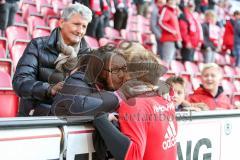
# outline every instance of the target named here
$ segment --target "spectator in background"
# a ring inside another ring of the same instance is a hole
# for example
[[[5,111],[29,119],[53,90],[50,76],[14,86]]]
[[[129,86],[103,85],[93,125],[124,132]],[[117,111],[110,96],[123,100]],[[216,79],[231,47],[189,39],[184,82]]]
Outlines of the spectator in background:
[[[224,93],[223,87],[221,86],[220,86],[223,74],[222,76],[222,74],[218,65],[214,63],[204,64],[202,71],[201,70],[202,84],[192,95],[191,94],[188,98],[191,103],[201,102],[206,104],[207,105],[209,110],[222,109],[233,109],[233,107],[231,104],[230,100]]]
[[[84,38],[88,24],[92,18],[92,13],[90,9],[81,4],[77,3],[78,4],[72,4],[63,10],[63,13],[60,20],[60,27],[53,30],[50,36],[33,39],[31,41],[28,45],[18,63],[15,74],[13,78],[13,87],[16,92],[21,98],[19,112],[19,116],[28,116],[33,115],[40,116],[44,116],[48,114],[52,103],[52,99],[63,86],[63,81],[71,72],[76,66],[78,62],[78,58],[83,54],[87,54],[90,50],[88,45]]]
[[[236,18],[231,18],[231,16],[228,20],[227,19],[224,27],[225,29],[224,28],[225,32],[224,30],[223,40],[222,51],[225,55],[226,53],[232,55],[233,55],[234,43],[234,19]]]
[[[236,66],[240,67],[240,11],[235,11],[234,14],[235,19],[234,26],[234,54],[236,58]]]
[[[159,57],[162,57],[161,46],[160,37],[161,39],[162,32],[158,22],[160,13],[162,9],[163,5],[167,2],[164,0],[155,0],[153,4],[152,2],[152,9],[150,23],[151,30],[155,36],[157,44],[157,54],[161,56]]]
[[[18,9],[18,3],[16,3],[20,0],[0,0],[0,26],[1,36],[5,36],[5,29],[9,26],[13,25],[15,19],[15,15]]]
[[[205,21],[202,25],[204,41],[203,40],[202,50],[203,48],[204,63],[213,63],[215,60],[215,56],[216,52],[220,50],[219,47],[220,47],[219,42],[220,38],[220,29],[216,24],[216,16],[214,12],[210,10],[209,10],[205,12]]]
[[[203,14],[204,13],[209,9],[209,0],[200,0],[200,10]]]
[[[158,89],[158,83],[159,77],[167,71],[166,67],[159,64],[157,59],[154,54],[147,51],[144,47],[137,43],[133,43],[128,47],[127,43],[123,53],[126,57],[127,63],[129,63],[128,72],[130,78],[120,89],[120,93],[123,97],[118,111],[120,128],[121,132],[108,121],[108,114],[103,113],[97,116],[93,122],[94,125],[101,135],[107,147],[116,160],[122,160],[175,160],[177,155],[176,137],[177,135],[177,125],[173,103],[166,100],[159,96],[157,91]],[[166,135],[169,129],[171,130],[171,137],[167,137]],[[165,118],[161,118],[162,115]]]
[[[185,61],[193,61],[194,55],[195,50],[200,46],[203,40],[203,36],[202,29],[201,25],[195,17],[194,14],[195,5],[193,1],[190,0],[184,8],[179,18],[179,21],[182,39],[183,39],[182,44],[181,52],[182,60]]]
[[[217,16],[216,19],[217,17],[217,24],[222,28],[224,25],[226,19],[225,16],[226,18],[225,7],[224,0],[219,0],[216,5],[215,4],[214,10]]]
[[[114,28],[118,30],[125,29],[126,29],[128,17],[128,0],[114,0],[114,2],[115,10],[116,10],[114,14]]]
[[[151,2],[151,0],[133,0],[133,2],[136,6],[137,10],[137,14],[140,15],[145,16],[143,17],[147,17],[148,11],[149,11],[149,7]]]
[[[177,45],[180,49],[181,48],[180,44],[182,39],[181,37],[181,33],[179,27],[179,23],[178,19],[179,11],[177,8],[177,0],[167,0],[166,6],[165,4],[163,7],[160,15],[159,22],[160,26],[162,30],[162,35],[160,41],[162,43],[161,47],[162,55],[162,59],[169,64],[175,57],[176,50],[176,46],[174,45],[179,44]]]
[[[187,94],[185,90],[187,84],[185,82],[183,78],[179,77],[176,77],[175,76],[168,78],[166,81],[167,84],[171,87],[174,92],[173,99],[172,97],[175,106],[175,110],[178,111],[183,111],[190,110],[195,111],[208,110],[208,106],[204,103],[191,103],[186,100],[186,96]]]
[[[105,26],[107,26],[109,19],[109,8],[108,4],[106,0],[89,0],[89,6],[88,6],[92,11],[93,12],[93,16],[92,20],[87,29],[87,33],[85,33],[89,36],[94,37],[98,39],[104,37],[105,33],[104,28],[105,30]]]

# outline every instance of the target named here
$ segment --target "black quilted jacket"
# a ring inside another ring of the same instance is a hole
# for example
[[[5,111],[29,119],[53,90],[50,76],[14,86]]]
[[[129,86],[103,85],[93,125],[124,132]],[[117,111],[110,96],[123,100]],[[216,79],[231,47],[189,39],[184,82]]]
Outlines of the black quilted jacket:
[[[59,52],[56,47],[58,39],[59,28],[55,28],[57,29],[53,30],[50,36],[33,39],[31,41],[26,48],[23,54],[18,63],[15,74],[13,78],[13,87],[17,95],[21,97],[19,109],[19,116],[29,116],[30,110],[34,109],[33,115],[39,116],[43,116],[47,115],[50,110],[51,105],[52,101],[52,97],[48,96],[48,91],[50,84],[49,80],[50,80],[56,71],[54,63],[58,56]],[[90,52],[90,49],[84,38],[81,40],[80,49],[78,55],[86,54]],[[57,79],[54,79],[54,83],[62,81],[65,77],[60,73]]]

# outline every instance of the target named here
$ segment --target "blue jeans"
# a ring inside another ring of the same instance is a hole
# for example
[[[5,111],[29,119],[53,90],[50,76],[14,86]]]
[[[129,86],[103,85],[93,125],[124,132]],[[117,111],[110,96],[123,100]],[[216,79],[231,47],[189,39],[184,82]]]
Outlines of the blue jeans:
[[[234,55],[236,58],[236,66],[240,67],[240,45],[235,45],[234,50]]]

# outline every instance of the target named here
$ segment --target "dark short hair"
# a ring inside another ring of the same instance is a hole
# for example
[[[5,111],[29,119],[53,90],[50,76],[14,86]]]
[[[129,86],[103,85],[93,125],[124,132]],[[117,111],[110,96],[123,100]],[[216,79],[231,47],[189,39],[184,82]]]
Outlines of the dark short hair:
[[[177,83],[183,86],[185,85],[185,82],[183,78],[179,76],[174,76],[169,78],[166,80],[166,82],[167,84],[171,86],[172,86],[173,83],[177,84],[175,83]]]
[[[235,10],[237,11],[234,11],[233,15],[235,16],[240,15],[240,11],[239,10]]]

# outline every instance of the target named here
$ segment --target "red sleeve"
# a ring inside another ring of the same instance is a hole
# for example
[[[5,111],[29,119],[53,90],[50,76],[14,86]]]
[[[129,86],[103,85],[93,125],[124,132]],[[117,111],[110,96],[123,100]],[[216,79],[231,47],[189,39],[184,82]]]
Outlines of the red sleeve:
[[[131,142],[130,146],[125,157],[125,160],[142,160],[143,158],[146,146],[147,134],[147,122],[146,122],[139,120],[139,116],[142,115],[147,114],[141,111],[137,111],[135,106],[133,107],[132,105],[131,107],[127,106],[124,106],[120,108],[119,113],[120,117],[122,116],[125,118],[120,118],[119,122],[120,124],[121,132],[129,138]]]
[[[193,94],[192,94],[188,96],[187,100],[190,102],[195,103],[200,102],[199,97],[197,97]]]
[[[169,24],[169,19],[171,19],[171,17],[170,17],[166,7],[163,7],[162,11],[161,12],[159,20],[159,24],[162,28],[163,29],[167,31],[169,31],[167,32],[174,34],[172,33],[176,32],[176,29],[174,28],[175,27]]]
[[[184,44],[191,43],[190,36],[188,34],[188,25],[185,21],[180,19],[179,21],[179,25],[181,33],[181,34]]]

